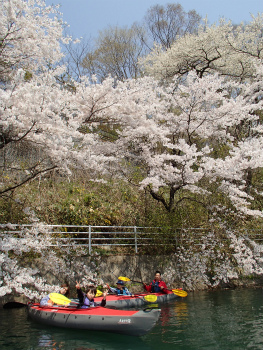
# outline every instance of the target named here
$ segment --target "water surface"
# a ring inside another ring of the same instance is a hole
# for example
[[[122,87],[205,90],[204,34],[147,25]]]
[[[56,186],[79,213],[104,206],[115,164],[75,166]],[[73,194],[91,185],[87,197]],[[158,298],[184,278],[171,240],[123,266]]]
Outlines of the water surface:
[[[58,349],[65,350],[109,350],[113,349],[120,350],[166,350],[170,349],[191,350],[226,350],[263,349],[263,289],[244,289],[212,292],[189,293],[188,297],[165,304],[160,305],[162,310],[160,319],[154,328],[146,335],[142,337],[136,337],[107,333],[49,327],[37,324],[28,319],[25,308],[8,310],[0,309],[0,350],[8,350],[36,350]]]

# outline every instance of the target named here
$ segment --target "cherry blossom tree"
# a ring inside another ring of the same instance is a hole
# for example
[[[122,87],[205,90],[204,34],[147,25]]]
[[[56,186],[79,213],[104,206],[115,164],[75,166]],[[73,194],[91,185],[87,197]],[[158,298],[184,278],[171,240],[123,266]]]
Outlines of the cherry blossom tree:
[[[1,4],[1,78],[2,82],[0,92],[0,147],[1,151],[0,164],[0,192],[2,196],[12,193],[15,189],[40,175],[55,169],[69,176],[74,168],[86,169],[99,171],[102,167],[105,157],[100,151],[101,141],[98,135],[91,132],[94,127],[114,115],[121,104],[112,80],[106,80],[102,85],[98,85],[83,78],[80,84],[72,82],[63,85],[58,77],[64,74],[66,68],[57,64],[62,55],[59,44],[62,39],[63,23],[54,15],[58,12],[52,7],[46,7],[44,1],[3,0]],[[57,251],[51,248],[51,241],[43,225],[30,218],[34,225],[33,229],[21,229],[14,236],[10,233],[1,235],[0,252],[1,295],[9,294],[13,292],[23,293],[32,299],[40,290],[44,291],[48,288],[43,278],[39,278],[37,269],[23,266],[23,256],[29,252],[42,258],[42,266],[39,271],[52,270],[52,265],[64,267],[67,259],[61,259]],[[81,271],[87,276],[94,279],[93,273],[89,269]],[[59,248],[60,254],[65,253],[65,258],[72,253]],[[81,127],[88,125],[88,130],[84,132]]]
[[[40,0],[25,1],[21,0],[1,0],[0,25],[1,48],[0,53],[0,75],[2,83],[0,92],[1,96],[0,113],[1,182],[1,194],[14,190],[17,187],[45,171],[53,170],[56,166],[48,153],[44,154],[43,149],[50,150],[53,138],[62,153],[62,145],[51,131],[52,116],[57,115],[57,124],[55,128],[59,129],[63,123],[61,117],[56,114],[56,108],[53,102],[56,95],[64,107],[58,107],[58,113],[66,107],[62,100],[61,88],[53,86],[55,73],[47,70],[47,66],[53,66],[63,57],[59,43],[63,38],[63,23],[57,8],[50,6],[46,6],[44,1]],[[49,103],[45,97],[49,95]],[[57,147],[54,143],[54,152]],[[57,153],[56,159],[60,158]],[[70,135],[66,134],[65,139]]]
[[[102,166],[106,160],[110,162],[113,153],[112,148],[99,137],[100,125],[110,125],[115,121],[116,115],[127,108],[127,103],[122,96],[127,96],[122,90],[129,89],[129,85],[117,89],[115,79],[107,79],[101,84],[97,84],[94,78],[92,82],[87,77],[82,77],[79,82],[70,81],[66,82],[60,79],[66,71],[66,67],[58,64],[62,54],[59,44],[61,40],[65,40],[62,35],[63,23],[55,15],[58,11],[52,7],[46,7],[43,1],[17,1],[1,1],[3,10],[1,14],[3,25],[1,29],[3,39],[2,50],[3,75],[6,79],[0,91],[1,96],[0,109],[0,149],[1,155],[0,168],[1,174],[0,195],[8,195],[17,188],[42,174],[55,170],[70,175],[73,168],[89,169],[90,172],[99,171],[103,173],[106,167]]]
[[[28,1],[20,0],[1,0],[0,5],[0,76],[1,80],[10,79],[10,75],[18,69],[22,68],[32,73],[39,70],[48,64],[52,65],[63,57],[60,46],[60,40],[62,40],[63,24],[58,8],[53,6],[46,6],[45,1],[41,0],[32,0]]]
[[[184,240],[184,244],[179,247],[174,257],[175,261],[171,258],[171,261],[165,269],[164,277],[172,285],[180,285],[188,290],[209,289],[220,287],[233,286],[240,277],[244,278],[253,276],[258,277],[262,276],[263,272],[263,260],[261,256],[263,249],[262,245],[254,242],[248,238],[239,235],[239,233],[230,231],[224,228],[224,232],[221,237],[212,231],[205,235],[192,235],[186,232],[180,238]]]
[[[100,137],[91,131],[101,123],[111,123],[118,111],[126,108],[122,104],[119,90],[114,87],[114,81],[110,79],[106,80],[101,85],[93,84],[83,78],[81,83],[77,83],[69,89],[62,86],[56,80],[59,69],[49,71],[32,77],[29,81],[25,81],[23,70],[19,70],[13,80],[7,84],[5,89],[0,90],[1,98],[0,108],[1,148],[2,160],[0,164],[2,175],[0,191],[3,195],[40,175],[54,169],[59,170],[69,175],[73,168],[89,169],[93,171],[102,169],[100,164],[106,159],[101,151],[101,147],[107,149],[106,144],[101,142]]]
[[[222,19],[220,25],[214,24],[210,26],[206,23],[199,27],[198,33],[187,34],[175,41],[171,48],[164,52],[158,45],[147,57],[140,59],[147,73],[161,79],[172,78],[175,74],[183,75],[193,70],[197,73],[199,77],[216,72],[224,76],[228,76],[241,81],[254,77],[255,73],[254,65],[252,63],[253,59],[262,60],[263,45],[262,34],[263,14],[258,14],[258,16],[252,16],[251,22],[247,24],[242,23],[236,27],[230,22],[226,22]]]
[[[250,210],[253,202],[252,192],[248,193],[246,185],[247,171],[260,168],[262,163],[262,135],[260,119],[256,112],[262,107],[262,102],[254,97],[262,94],[261,78],[258,74],[257,90],[250,85],[231,82],[225,82],[223,78],[216,75],[211,75],[201,78],[192,71],[181,83],[181,77],[174,79],[173,83],[155,89],[155,97],[151,97],[144,113],[134,117],[130,115],[126,126],[124,126],[117,143],[119,151],[131,163],[142,166],[140,186],[149,191],[153,198],[162,203],[168,212],[173,212],[179,203],[187,199],[195,200],[191,194],[198,194],[202,196],[203,200],[211,195],[213,185],[227,197],[237,209],[249,214],[262,216],[262,212],[258,210]],[[142,103],[147,103],[146,97]]]
[[[0,224],[0,297],[7,295],[23,295],[32,300],[37,299],[50,292],[59,292],[59,285],[67,281],[74,284],[76,277],[81,273],[81,279],[84,284],[90,283],[101,284],[104,282],[99,278],[97,268],[98,264],[96,255],[92,256],[89,266],[82,263],[78,258],[85,253],[84,249],[71,243],[66,239],[58,240],[50,228],[39,221],[32,210],[28,208],[25,211],[29,218],[31,225],[24,225]],[[55,279],[54,285],[47,282],[48,275]]]
[[[63,24],[55,15],[58,11],[52,7],[46,7],[44,1],[1,1],[3,9],[1,16],[3,25],[1,29],[3,40],[2,52],[3,74],[7,78],[0,91],[1,96],[0,109],[0,150],[1,154],[0,169],[1,173],[0,194],[7,195],[13,192],[16,188],[41,175],[55,170],[70,175],[73,168],[87,169],[91,172],[103,173],[107,170],[106,161],[110,164],[114,155],[114,146],[102,141],[100,136],[104,125],[108,130],[116,123],[117,115],[125,114],[133,108],[138,109],[138,104],[130,101],[140,94],[138,90],[131,93],[130,82],[119,84],[113,79],[107,78],[102,84],[98,84],[95,78],[91,81],[84,76],[77,82],[72,81],[66,82],[60,79],[66,71],[66,67],[58,64],[62,55],[59,44],[64,39],[62,34]]]

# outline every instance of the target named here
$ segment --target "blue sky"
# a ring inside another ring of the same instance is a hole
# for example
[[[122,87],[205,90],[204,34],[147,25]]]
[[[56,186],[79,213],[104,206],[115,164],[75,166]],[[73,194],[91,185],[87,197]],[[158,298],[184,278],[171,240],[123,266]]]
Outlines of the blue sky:
[[[61,4],[60,10],[63,14],[63,18],[70,26],[69,32],[74,38],[78,37],[93,38],[97,36],[99,31],[104,29],[109,25],[116,26],[128,26],[136,21],[140,22],[143,18],[149,8],[157,4],[164,5],[168,3],[180,3],[186,12],[193,9],[203,17],[207,16],[210,23],[216,22],[219,18],[223,17],[235,23],[240,23],[241,21],[248,22],[251,20],[250,14],[256,15],[263,12],[263,0],[183,0],[179,1],[165,0],[46,0],[46,4]]]

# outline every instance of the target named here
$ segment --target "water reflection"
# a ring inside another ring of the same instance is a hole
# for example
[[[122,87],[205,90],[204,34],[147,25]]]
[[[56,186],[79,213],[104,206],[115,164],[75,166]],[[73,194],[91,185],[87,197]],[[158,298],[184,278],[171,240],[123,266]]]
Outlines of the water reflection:
[[[38,332],[38,338],[37,343],[33,349],[40,350],[48,349],[57,350],[61,349],[66,350],[123,350],[124,345],[126,350],[139,350],[141,349],[150,350],[144,342],[142,338],[103,332],[97,332],[82,330],[65,329],[61,328],[48,327],[40,325],[34,325],[34,330]]]
[[[66,343],[62,342],[59,344],[52,338],[51,334],[42,334],[39,336],[38,343],[38,347],[42,348],[46,348],[54,350],[58,349],[62,349]]]
[[[86,346],[76,345],[78,347],[72,347],[73,344],[70,342],[62,340],[60,341],[55,340],[54,336],[50,334],[41,334],[39,337],[37,347],[37,349],[41,349],[42,347],[42,350],[47,349],[57,350],[62,349],[68,349],[70,348],[74,350],[96,350],[95,347]]]
[[[174,304],[174,316],[176,317],[176,321],[177,325],[181,325],[186,324],[189,316],[188,311],[188,306],[187,302],[183,301],[178,301],[178,302]]]

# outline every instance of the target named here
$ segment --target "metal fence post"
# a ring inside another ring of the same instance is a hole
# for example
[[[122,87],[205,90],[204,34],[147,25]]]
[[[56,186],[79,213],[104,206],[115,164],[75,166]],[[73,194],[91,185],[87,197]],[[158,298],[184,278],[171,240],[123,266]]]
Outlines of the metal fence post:
[[[91,246],[91,225],[89,225],[89,254],[90,254],[92,249]]]
[[[138,253],[137,240],[137,228],[138,227],[134,226],[134,232],[135,246],[135,253]]]

